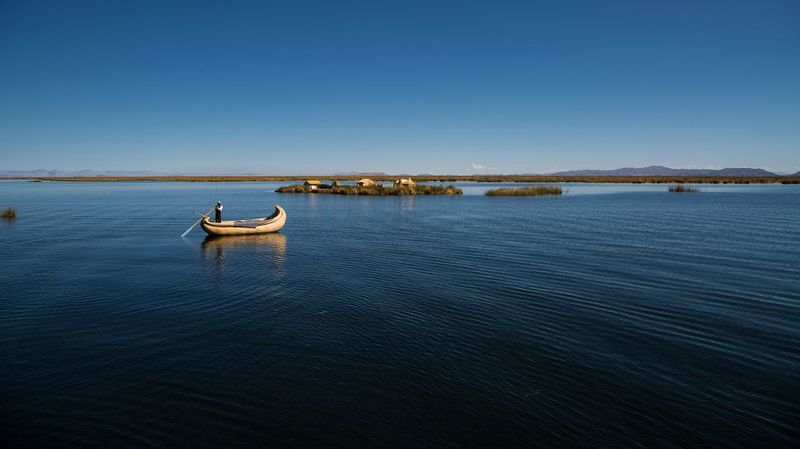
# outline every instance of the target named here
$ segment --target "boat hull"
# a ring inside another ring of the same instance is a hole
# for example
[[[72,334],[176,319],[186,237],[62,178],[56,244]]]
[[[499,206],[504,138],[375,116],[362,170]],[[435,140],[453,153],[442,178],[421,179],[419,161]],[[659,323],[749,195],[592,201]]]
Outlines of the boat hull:
[[[224,221],[219,223],[211,221],[207,215],[201,222],[201,227],[207,234],[216,236],[237,235],[245,235],[266,234],[280,231],[284,227],[286,220],[286,213],[282,207],[276,205],[274,214],[268,217],[262,217],[246,221],[264,221],[264,224],[253,227],[236,226],[237,221]]]

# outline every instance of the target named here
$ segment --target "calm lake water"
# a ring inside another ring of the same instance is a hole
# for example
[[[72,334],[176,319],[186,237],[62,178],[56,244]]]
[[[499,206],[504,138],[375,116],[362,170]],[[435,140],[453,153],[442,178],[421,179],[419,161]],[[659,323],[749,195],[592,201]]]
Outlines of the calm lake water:
[[[52,183],[0,182],[0,207],[17,206],[19,219],[0,222],[0,447],[416,448],[561,447],[790,447],[800,441],[800,185],[704,186],[698,194],[668,194],[664,185],[573,185],[564,197],[515,198],[483,197],[484,184],[465,184],[463,197],[361,197],[275,194],[276,183]],[[197,211],[207,211],[217,199],[224,201],[226,219],[268,214],[278,202],[288,211],[287,225],[279,235],[206,241],[200,229],[180,239]]]

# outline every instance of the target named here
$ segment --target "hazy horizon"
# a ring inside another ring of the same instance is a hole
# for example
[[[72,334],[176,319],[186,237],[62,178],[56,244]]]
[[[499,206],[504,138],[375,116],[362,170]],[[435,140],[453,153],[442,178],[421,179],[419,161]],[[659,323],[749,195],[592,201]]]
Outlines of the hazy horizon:
[[[502,2],[489,5],[467,2],[407,3],[389,6],[366,3],[211,3],[3,2],[0,6],[0,141],[1,169],[117,170],[223,174],[244,173],[270,174],[360,172],[469,174],[534,173],[658,165],[689,168],[756,167],[785,174],[800,171],[800,4],[790,1],[618,2],[567,1],[558,3]]]
[[[307,171],[274,173],[254,171],[232,172],[192,172],[145,170],[101,169],[78,169],[74,170],[53,168],[19,169],[6,169],[0,168],[0,177],[15,173],[32,173],[40,171],[66,173],[68,177],[73,174],[84,174],[100,176],[307,176],[342,176],[365,175],[403,175],[422,176],[431,175],[436,176],[443,175],[461,176],[482,175],[510,176],[519,175],[547,175],[575,171],[608,171],[628,169],[634,170],[656,167],[672,170],[712,170],[716,171],[726,169],[764,170],[771,171],[760,167],[698,167],[694,166],[674,167],[669,167],[661,165],[651,165],[642,167],[618,167],[611,169],[599,169],[586,167],[582,168],[536,173],[530,172],[505,172],[491,171],[458,173],[454,172],[441,173],[429,172],[406,172],[384,171],[379,170],[323,172],[311,172]],[[798,172],[770,171],[778,175],[791,175]]]

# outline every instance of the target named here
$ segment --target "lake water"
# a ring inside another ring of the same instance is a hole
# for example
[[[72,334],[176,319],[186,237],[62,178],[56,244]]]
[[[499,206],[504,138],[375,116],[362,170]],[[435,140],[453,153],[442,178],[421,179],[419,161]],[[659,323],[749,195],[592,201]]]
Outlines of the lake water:
[[[463,184],[464,197],[367,197],[275,194],[278,183],[56,183],[0,182],[0,207],[17,206],[19,218],[0,222],[0,403],[0,446],[19,448],[80,447],[404,448],[651,447],[791,447],[800,441],[800,185],[703,185],[701,194],[669,194],[665,185],[572,185],[564,197],[509,198],[481,196],[485,184]],[[287,225],[279,235],[206,241],[199,228],[182,240],[179,235],[216,200],[224,201],[226,219],[267,215],[278,202],[288,211]]]

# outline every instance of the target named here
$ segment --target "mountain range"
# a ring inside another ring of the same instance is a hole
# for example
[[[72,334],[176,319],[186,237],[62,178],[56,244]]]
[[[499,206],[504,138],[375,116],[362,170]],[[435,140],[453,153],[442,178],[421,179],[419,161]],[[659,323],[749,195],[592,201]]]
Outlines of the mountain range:
[[[692,169],[670,168],[662,166],[649,166],[647,167],[630,167],[608,170],[575,170],[552,173],[549,175],[562,176],[702,176],[725,177],[773,177],[779,175],[760,168],[737,168],[709,169]]]

